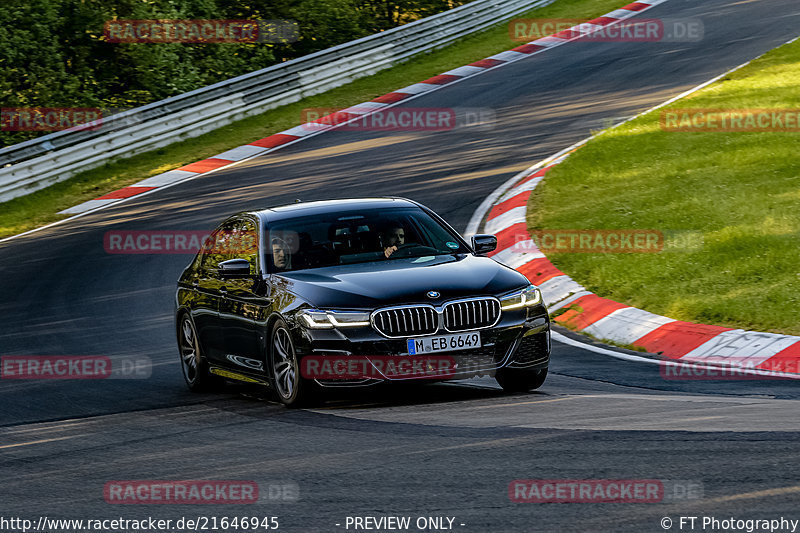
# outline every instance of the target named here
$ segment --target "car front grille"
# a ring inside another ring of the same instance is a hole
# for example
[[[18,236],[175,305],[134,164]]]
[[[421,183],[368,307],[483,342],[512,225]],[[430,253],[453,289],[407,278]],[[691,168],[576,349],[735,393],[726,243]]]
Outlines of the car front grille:
[[[378,310],[372,316],[372,324],[374,329],[384,336],[391,338],[397,338],[430,335],[437,333],[441,325],[447,332],[458,332],[486,328],[493,326],[499,321],[501,310],[498,299],[486,297],[458,300],[447,303],[438,310],[431,305],[414,305],[402,306]]]
[[[454,332],[478,329],[492,326],[498,321],[500,314],[500,304],[495,298],[479,298],[448,303],[444,307],[444,320],[445,328],[449,331]]]
[[[409,306],[380,310],[375,313],[372,320],[373,326],[378,332],[387,337],[405,337],[434,334],[438,329],[438,316],[433,306]]]

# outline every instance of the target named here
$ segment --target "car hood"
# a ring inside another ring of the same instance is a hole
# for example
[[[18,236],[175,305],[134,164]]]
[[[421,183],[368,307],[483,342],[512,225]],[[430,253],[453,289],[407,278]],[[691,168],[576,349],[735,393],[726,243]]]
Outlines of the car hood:
[[[523,287],[529,282],[523,275],[488,258],[469,255],[444,255],[432,257],[395,259],[387,261],[346,265],[291,272],[279,275],[286,283],[286,288],[313,306],[321,308],[373,309],[381,306],[409,303],[437,303],[455,298],[482,295],[497,295]],[[426,294],[431,290],[440,293],[439,297],[431,298]]]

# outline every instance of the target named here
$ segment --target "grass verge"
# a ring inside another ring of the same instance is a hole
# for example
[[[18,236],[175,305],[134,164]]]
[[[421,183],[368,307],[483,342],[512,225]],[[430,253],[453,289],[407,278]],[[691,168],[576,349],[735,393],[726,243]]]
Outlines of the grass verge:
[[[527,219],[530,229],[655,229],[665,233],[667,247],[661,253],[627,254],[555,253],[548,258],[559,268],[597,294],[675,319],[786,334],[800,335],[800,270],[797,265],[800,248],[800,132],[667,131],[661,127],[659,110],[601,134],[552,170],[531,197]],[[667,107],[666,111],[691,108],[729,109],[794,109],[796,115],[800,96],[800,40],[772,51],[716,83]]]
[[[488,30],[468,37],[443,49],[417,57],[406,63],[318,95],[237,122],[204,135],[126,159],[114,161],[37,192],[0,204],[0,237],[12,235],[64,218],[59,211],[144,179],[214,155],[231,148],[239,146],[298,125],[304,108],[344,108],[376,97],[411,83],[475,61],[522,44],[511,40],[507,24],[500,24]],[[558,0],[553,4],[521,15],[516,18],[594,18],[626,4],[625,0]]]

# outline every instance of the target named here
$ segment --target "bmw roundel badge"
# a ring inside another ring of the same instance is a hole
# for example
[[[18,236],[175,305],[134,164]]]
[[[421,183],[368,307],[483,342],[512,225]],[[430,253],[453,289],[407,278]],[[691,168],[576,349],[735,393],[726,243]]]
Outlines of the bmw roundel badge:
[[[427,294],[428,297],[432,299],[438,298],[440,295],[440,293],[436,291],[428,291]]]

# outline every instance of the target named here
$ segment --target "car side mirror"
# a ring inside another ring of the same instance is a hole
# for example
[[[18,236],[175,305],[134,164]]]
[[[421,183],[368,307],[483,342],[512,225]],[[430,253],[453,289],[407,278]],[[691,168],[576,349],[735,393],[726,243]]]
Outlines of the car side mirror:
[[[476,254],[485,254],[494,251],[497,247],[497,240],[496,236],[487,234],[477,234],[472,237],[472,246]]]
[[[226,279],[231,278],[243,278],[250,277],[250,268],[251,266],[249,260],[239,258],[223,261],[218,264],[218,271],[221,277]]]

